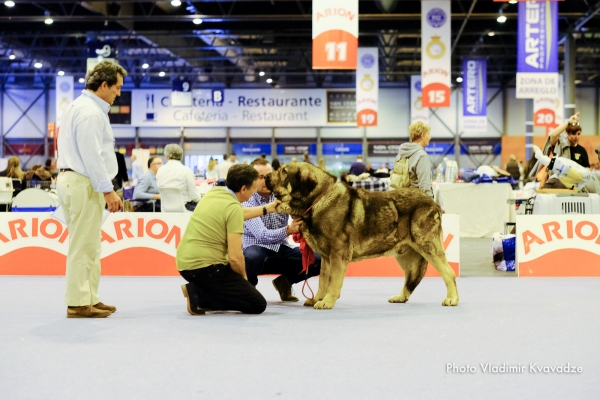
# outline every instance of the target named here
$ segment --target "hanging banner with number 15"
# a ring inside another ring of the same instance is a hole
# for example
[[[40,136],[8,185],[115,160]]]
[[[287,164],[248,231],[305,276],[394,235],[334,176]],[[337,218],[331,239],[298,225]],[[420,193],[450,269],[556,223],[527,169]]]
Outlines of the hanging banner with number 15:
[[[358,37],[358,0],[313,0],[312,23],[312,37],[313,41],[312,52],[312,69],[356,69],[357,61]]]
[[[422,107],[432,108],[450,107],[451,65],[451,32],[450,27],[451,23],[450,0],[432,1],[421,1],[422,46],[421,59],[422,93]]]

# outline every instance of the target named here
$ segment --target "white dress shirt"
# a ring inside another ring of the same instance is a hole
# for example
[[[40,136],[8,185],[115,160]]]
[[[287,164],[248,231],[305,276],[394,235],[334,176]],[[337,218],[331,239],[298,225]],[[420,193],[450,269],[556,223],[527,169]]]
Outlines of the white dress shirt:
[[[156,180],[159,190],[163,188],[175,188],[179,189],[185,202],[198,202],[200,198],[195,185],[195,177],[192,171],[182,164],[180,160],[175,160],[171,159],[157,171]]]
[[[222,161],[224,162],[219,163],[217,167],[218,169],[218,174],[220,179],[226,179],[228,171],[233,164],[230,161],[226,160]]]
[[[138,180],[139,181],[144,175],[143,167],[141,163],[137,160],[136,160],[132,162],[132,179]]]
[[[58,137],[58,158],[57,169],[69,168],[78,173],[90,178],[93,189],[97,192],[107,193],[113,190],[112,179],[118,174],[118,166],[115,154],[113,133],[108,116],[110,105],[90,91],[83,90],[81,95],[68,105],[62,116]]]

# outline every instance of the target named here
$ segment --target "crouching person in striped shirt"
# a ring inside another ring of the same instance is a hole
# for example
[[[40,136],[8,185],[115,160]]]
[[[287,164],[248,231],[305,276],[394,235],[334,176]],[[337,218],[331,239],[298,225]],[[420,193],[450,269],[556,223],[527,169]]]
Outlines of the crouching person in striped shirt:
[[[289,235],[299,232],[301,221],[295,221],[288,225],[289,215],[278,213],[267,214],[266,212],[261,217],[246,220],[244,224],[244,232],[242,236],[242,244],[246,267],[248,282],[255,286],[258,282],[258,275],[267,274],[279,274],[280,276],[273,280],[273,285],[278,292],[282,301],[295,302],[300,300],[292,294],[292,285],[311,277],[319,275],[321,264],[321,258],[319,254],[315,254],[315,263],[309,266],[308,275],[302,272],[302,258],[299,248],[289,244],[287,239]],[[258,173],[256,192],[246,201],[242,203],[242,207],[251,207],[264,206],[275,201],[275,197],[266,186],[264,176],[272,172],[272,168],[266,159],[258,158],[250,164]]]

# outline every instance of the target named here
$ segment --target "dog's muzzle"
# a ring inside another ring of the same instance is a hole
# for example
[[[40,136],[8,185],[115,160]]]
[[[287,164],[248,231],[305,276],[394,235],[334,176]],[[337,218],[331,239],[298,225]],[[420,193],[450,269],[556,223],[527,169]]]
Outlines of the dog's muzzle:
[[[265,178],[265,184],[268,190],[269,189],[272,193],[273,189],[273,185],[271,180],[272,174],[270,173],[266,175],[265,174],[264,180]]]

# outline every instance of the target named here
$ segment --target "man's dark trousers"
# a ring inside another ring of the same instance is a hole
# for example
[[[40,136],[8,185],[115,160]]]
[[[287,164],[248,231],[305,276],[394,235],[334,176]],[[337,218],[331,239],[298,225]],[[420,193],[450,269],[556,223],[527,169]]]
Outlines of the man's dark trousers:
[[[315,253],[315,262],[309,266],[308,272],[308,276],[302,272],[302,257],[299,248],[291,248],[281,244],[278,252],[255,245],[252,245],[243,250],[245,258],[247,278],[250,283],[255,286],[258,282],[258,275],[269,274],[279,274],[285,276],[292,285],[309,278],[320,274],[321,263],[321,259],[320,255]]]
[[[266,308],[267,302],[258,290],[240,275],[231,269],[229,265],[220,264],[198,269],[185,271],[180,271],[181,276],[194,286],[190,296],[196,296],[197,303],[200,307],[212,310],[230,310],[239,311],[249,314],[261,314]]]

